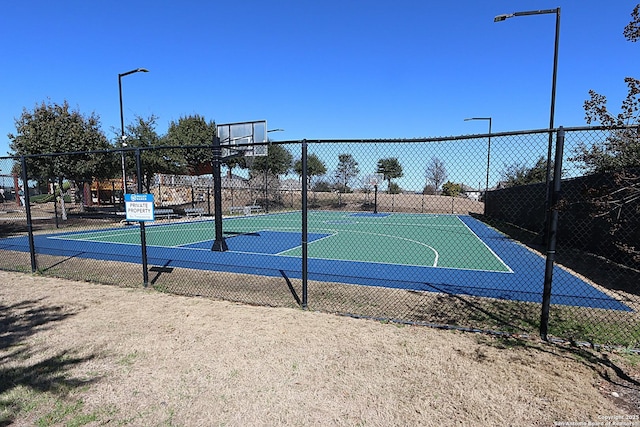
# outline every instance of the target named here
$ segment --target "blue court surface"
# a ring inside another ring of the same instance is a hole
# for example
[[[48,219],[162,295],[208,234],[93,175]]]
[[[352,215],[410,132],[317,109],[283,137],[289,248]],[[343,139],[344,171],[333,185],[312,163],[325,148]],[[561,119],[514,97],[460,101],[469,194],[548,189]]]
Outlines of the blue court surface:
[[[308,232],[308,280],[511,300],[541,303],[544,279],[545,259],[470,216],[391,213],[355,213],[315,211],[309,213]],[[146,225],[148,265],[238,273],[299,279],[302,275],[301,244],[301,212],[285,213],[228,218],[223,221],[228,252],[211,252],[214,236],[214,224],[212,220]],[[135,263],[141,263],[140,230],[138,226],[120,226],[114,228],[63,233],[34,235],[34,243],[38,254]],[[554,270],[552,304],[627,311],[631,309],[557,265]],[[0,239],[0,250],[29,251],[27,236]]]

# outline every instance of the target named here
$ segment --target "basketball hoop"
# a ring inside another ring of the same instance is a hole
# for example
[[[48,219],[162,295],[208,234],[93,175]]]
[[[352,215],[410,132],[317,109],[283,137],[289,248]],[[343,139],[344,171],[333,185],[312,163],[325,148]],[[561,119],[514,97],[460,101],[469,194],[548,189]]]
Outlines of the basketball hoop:
[[[217,134],[220,139],[223,158],[236,155],[247,158],[248,164],[254,160],[249,157],[263,156],[267,156],[267,146],[263,144],[267,142],[266,132],[267,134],[267,126],[266,121],[258,121],[254,122],[246,122],[223,124],[217,126]]]
[[[244,158],[247,167],[252,168],[255,156],[267,156],[267,149],[265,145],[267,141],[267,122],[263,121],[243,122],[217,125],[217,134],[213,141],[214,155],[213,167],[214,181],[214,206],[215,228],[215,239],[211,250],[222,252],[229,250],[223,235],[222,214],[222,206],[221,175],[220,166],[221,162],[237,157]]]
[[[382,174],[377,173],[369,175],[368,182],[369,180],[369,185],[376,187],[384,180],[384,175]]]
[[[374,209],[373,213],[376,214],[378,213],[377,204],[377,200],[378,186],[384,179],[384,175],[379,173],[375,173],[370,175],[369,174],[368,180],[370,185],[374,187]]]

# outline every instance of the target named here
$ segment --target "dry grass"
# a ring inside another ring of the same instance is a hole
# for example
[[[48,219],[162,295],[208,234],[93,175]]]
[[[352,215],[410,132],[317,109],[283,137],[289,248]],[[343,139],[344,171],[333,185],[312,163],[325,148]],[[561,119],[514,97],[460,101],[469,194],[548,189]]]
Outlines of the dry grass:
[[[617,356],[541,343],[382,323],[286,308],[254,307],[200,298],[183,297],[134,288],[111,287],[0,271],[0,327],[0,425],[136,425],[199,426],[226,425],[369,425],[374,426],[441,425],[553,425],[555,421],[594,422],[613,416],[640,413],[638,406],[619,406],[609,393],[625,378],[628,389],[615,388],[619,393],[639,393],[631,368],[622,368]]]
[[[540,304],[441,293],[423,292],[372,286],[359,286],[337,283],[308,281],[308,301],[310,310],[431,325],[448,325],[459,328],[506,332],[516,334],[537,335],[539,330]],[[294,308],[300,307],[302,292],[301,280],[290,279],[275,270],[276,277],[257,276],[268,271],[258,271],[253,275],[176,268],[164,269],[152,266],[149,272],[149,286],[159,291],[188,296],[199,296],[257,305]],[[637,348],[640,337],[639,311],[625,312],[554,305],[551,312],[550,335],[566,340]],[[54,256],[37,254],[38,271],[48,276],[135,288],[143,286],[142,271],[140,264],[111,261],[100,261],[84,258]],[[0,269],[25,272],[31,272],[29,254],[11,251],[0,251]],[[635,309],[637,297],[617,292],[614,296]]]

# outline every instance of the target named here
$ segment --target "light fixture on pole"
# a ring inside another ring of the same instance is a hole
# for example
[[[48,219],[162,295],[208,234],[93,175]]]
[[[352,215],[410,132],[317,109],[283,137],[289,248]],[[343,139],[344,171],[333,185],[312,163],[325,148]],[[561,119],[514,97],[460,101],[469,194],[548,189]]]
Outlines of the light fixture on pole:
[[[553,134],[555,110],[556,85],[557,77],[558,56],[560,28],[560,7],[552,9],[517,12],[499,15],[494,18],[494,22],[500,22],[512,17],[549,14],[556,14],[554,53],[552,79],[549,130],[549,135],[547,159],[546,172],[546,183],[545,212],[548,212],[550,205],[550,199],[549,194],[550,190],[551,170],[551,160],[553,140]]]
[[[486,179],[485,194],[485,198],[488,191],[489,181],[490,160],[491,150],[491,143],[492,121],[492,117],[474,117],[472,118],[467,118],[463,119],[466,121],[487,120],[489,123],[488,137],[487,160]]]
[[[120,111],[121,133],[121,145],[123,148],[126,147],[125,138],[126,140],[124,125],[123,103],[122,94],[122,86],[121,81],[122,77],[139,72],[148,72],[148,70],[144,68],[138,68],[124,73],[118,74],[119,90]],[[122,184],[122,203],[124,203],[124,194],[126,194],[126,179],[125,158],[124,151],[121,151]]]

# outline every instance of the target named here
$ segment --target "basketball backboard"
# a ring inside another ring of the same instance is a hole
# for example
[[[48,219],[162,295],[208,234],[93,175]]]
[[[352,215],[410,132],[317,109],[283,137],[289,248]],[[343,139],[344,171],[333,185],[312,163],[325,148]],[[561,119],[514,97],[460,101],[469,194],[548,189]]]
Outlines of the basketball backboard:
[[[217,132],[222,148],[222,157],[227,157],[236,154],[247,157],[266,156],[268,148],[267,144],[267,124],[266,120],[257,121],[242,122],[217,125]]]
[[[369,185],[374,186],[381,184],[384,179],[384,174],[376,173],[367,176],[367,180]]]

